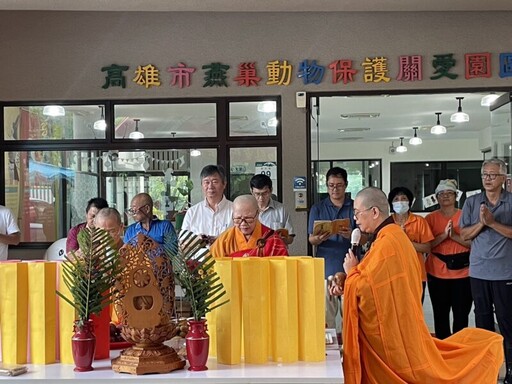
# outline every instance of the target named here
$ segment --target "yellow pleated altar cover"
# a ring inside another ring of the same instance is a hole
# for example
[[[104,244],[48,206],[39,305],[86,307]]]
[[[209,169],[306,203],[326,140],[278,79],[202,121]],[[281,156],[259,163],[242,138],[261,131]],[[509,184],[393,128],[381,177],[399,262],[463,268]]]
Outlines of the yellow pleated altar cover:
[[[4,261],[0,263],[0,325],[2,349],[2,359],[3,363],[12,364],[22,364],[27,363],[27,339],[28,317],[28,267],[27,263],[12,261]]]
[[[56,308],[57,304],[55,296],[56,286],[56,262],[50,262],[34,261],[28,263],[29,316],[30,354],[30,362],[34,364],[50,364],[56,362],[56,336],[57,314]]]
[[[302,257],[279,257],[217,258],[215,268],[228,294],[219,300],[229,298],[230,302],[214,310],[207,316],[210,339],[210,352],[222,364],[239,364],[243,355],[245,363],[264,364],[270,360],[286,363],[300,361],[323,361],[325,357],[325,313],[324,290],[324,262],[323,258]]]

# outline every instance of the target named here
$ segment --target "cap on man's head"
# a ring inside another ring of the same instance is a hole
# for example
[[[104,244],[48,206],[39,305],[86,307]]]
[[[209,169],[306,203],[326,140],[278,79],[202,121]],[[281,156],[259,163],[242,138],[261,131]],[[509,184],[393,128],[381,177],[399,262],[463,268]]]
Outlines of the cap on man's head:
[[[435,193],[436,195],[444,191],[452,191],[456,193],[457,193],[457,181],[453,179],[446,179],[440,181],[438,186],[436,188]]]

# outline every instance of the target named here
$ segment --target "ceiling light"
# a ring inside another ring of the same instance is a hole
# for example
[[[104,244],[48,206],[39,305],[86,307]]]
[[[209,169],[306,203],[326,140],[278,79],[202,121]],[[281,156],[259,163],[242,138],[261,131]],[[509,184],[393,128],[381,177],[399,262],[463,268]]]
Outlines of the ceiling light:
[[[267,123],[267,126],[270,127],[274,128],[278,126],[277,125],[278,122],[276,117],[273,117],[269,119]]]
[[[192,149],[190,152],[190,156],[195,157],[197,157],[201,155],[201,151],[196,149]]]
[[[104,131],[105,131],[107,126],[104,115],[104,111],[103,106],[99,106],[99,107],[101,110],[101,114],[100,119],[95,122],[93,126],[95,130]]]
[[[456,97],[459,103],[457,112],[451,115],[450,121],[458,123],[467,122],[469,121],[469,117],[468,114],[464,113],[462,110],[461,104],[461,100],[465,98],[463,97]]]
[[[65,116],[65,110],[62,106],[56,105],[48,105],[43,108],[43,115],[54,117]]]
[[[356,119],[367,118],[376,118],[380,116],[380,113],[352,113],[348,114],[342,114],[339,116],[343,119],[358,118]]]
[[[396,149],[396,150],[398,153],[402,153],[407,152],[407,148],[408,147],[404,146],[403,141],[404,137],[400,137],[400,144]]]
[[[135,130],[130,133],[129,136],[130,139],[140,139],[144,138],[144,134],[143,133],[139,131],[138,126],[140,119],[133,119],[133,120],[135,123]]]
[[[441,112],[437,112],[435,113],[437,116],[437,121],[436,125],[432,127],[430,133],[433,134],[437,135],[446,134],[446,127],[440,124],[440,115],[443,113]]]
[[[344,132],[344,133],[351,132],[359,132],[368,131],[372,129],[368,127],[352,127],[350,128],[340,128],[337,130],[341,133]]]
[[[495,100],[499,98],[499,95],[495,94],[496,93],[492,93],[482,97],[481,102],[481,106],[485,106],[487,107],[491,105]]]
[[[414,132],[414,136],[409,140],[409,144],[414,145],[418,145],[422,144],[422,140],[421,138],[417,136],[417,131],[418,127],[413,127]]]
[[[263,101],[258,103],[257,109],[259,112],[270,113],[275,113],[277,109],[275,101]]]

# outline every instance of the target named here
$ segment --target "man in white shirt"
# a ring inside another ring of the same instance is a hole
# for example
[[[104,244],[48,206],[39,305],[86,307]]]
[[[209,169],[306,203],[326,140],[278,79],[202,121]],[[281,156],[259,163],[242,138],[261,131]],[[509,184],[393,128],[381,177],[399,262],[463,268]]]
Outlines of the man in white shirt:
[[[4,206],[0,205],[0,260],[7,260],[8,256],[8,245],[15,245],[19,244],[20,240],[20,231],[15,218],[11,210]]]
[[[258,202],[259,210],[259,219],[261,223],[270,228],[276,230],[284,228],[288,230],[288,235],[283,237],[284,242],[287,244],[291,244],[295,235],[290,217],[283,204],[272,199],[272,180],[267,176],[263,174],[257,174],[251,178],[250,183],[251,192]]]
[[[233,214],[232,202],[226,199],[224,192],[227,182],[226,173],[224,169],[221,165],[207,165],[202,170],[200,176],[203,194],[205,199],[189,208],[186,213],[181,229],[190,231],[201,236],[210,244],[224,231],[232,225],[232,212]]]

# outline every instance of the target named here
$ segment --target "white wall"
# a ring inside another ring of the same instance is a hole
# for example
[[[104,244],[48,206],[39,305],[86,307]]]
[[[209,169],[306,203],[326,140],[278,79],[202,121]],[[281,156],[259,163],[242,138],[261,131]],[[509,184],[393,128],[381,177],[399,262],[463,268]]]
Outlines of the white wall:
[[[0,64],[0,101],[130,99],[275,95],[282,97],[283,161],[284,204],[293,211],[294,195],[292,189],[293,176],[308,174],[306,143],[306,113],[295,106],[295,92],[300,91],[348,92],[423,89],[429,90],[508,87],[512,85],[512,78],[499,79],[498,74],[498,53],[510,52],[510,34],[511,12],[434,12],[412,13],[408,12],[344,13],[245,13],[81,12],[21,12],[1,11],[0,16],[0,50],[2,57]],[[230,87],[204,87],[200,76],[195,77],[190,88],[179,89],[165,85],[152,89],[134,85],[129,77],[127,89],[115,88],[101,89],[104,79],[101,67],[114,63],[130,65],[131,69],[150,63],[159,66],[162,70],[181,61],[200,69],[203,64],[220,61],[234,68],[243,61],[255,61],[263,76],[266,61],[286,59],[296,67],[303,59],[316,60],[326,66],[333,60],[347,57],[359,64],[365,57],[384,56],[389,59],[389,71],[396,76],[399,55],[421,54],[425,59],[425,80],[416,82],[364,83],[361,79],[346,85],[325,81],[319,85],[311,84],[306,86],[296,77],[289,86],[238,87],[230,79]],[[466,80],[460,65],[457,79],[430,80],[428,76],[431,72],[430,62],[434,54],[454,53],[461,66],[464,53],[492,52],[493,77]],[[306,212],[293,212],[292,218],[299,234],[290,250],[295,254],[305,254],[306,249]],[[453,146],[448,145],[421,155],[423,159],[452,157]],[[374,157],[386,157],[386,151],[369,144],[366,150]],[[459,154],[462,159],[479,159],[477,149],[472,149],[469,155]],[[358,156],[344,147],[347,156]]]

